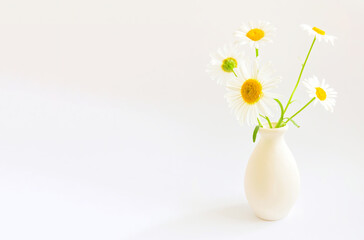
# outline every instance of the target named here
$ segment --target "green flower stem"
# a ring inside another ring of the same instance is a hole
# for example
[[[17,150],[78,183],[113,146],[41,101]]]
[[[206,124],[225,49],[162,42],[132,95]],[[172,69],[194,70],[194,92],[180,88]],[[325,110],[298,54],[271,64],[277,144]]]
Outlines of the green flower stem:
[[[232,70],[233,74],[234,72],[235,77],[237,77],[237,75],[233,69]]]
[[[260,127],[264,127],[263,126],[260,121],[259,118],[257,118],[258,124]]]
[[[280,101],[278,100],[280,99],[274,99],[279,105],[281,111],[281,115],[279,119],[279,120],[275,126],[275,128],[277,128],[281,127],[281,125],[283,121],[284,116],[284,112],[283,107]]]
[[[283,123],[283,118],[280,118],[275,127],[276,128],[277,128],[281,127],[282,121]]]
[[[293,96],[298,86],[304,69],[307,61],[311,52],[313,46],[316,40],[316,36],[315,36],[312,43],[308,53],[304,62],[301,69],[297,82],[290,97],[284,110],[284,114],[287,111],[288,107],[290,104]]]
[[[298,114],[310,104],[317,98],[315,97],[314,97],[306,104],[298,111],[296,113],[286,120],[286,124],[288,122]]]
[[[267,120],[270,127],[271,128],[273,128],[270,120],[269,117],[266,117]]]
[[[258,48],[255,48],[256,52],[256,57],[260,56],[259,55],[259,51]]]
[[[262,118],[266,119],[268,123],[270,128],[274,128],[273,127],[270,120],[268,116],[264,116],[260,114],[259,114]],[[258,119],[258,121],[259,121],[259,120]]]

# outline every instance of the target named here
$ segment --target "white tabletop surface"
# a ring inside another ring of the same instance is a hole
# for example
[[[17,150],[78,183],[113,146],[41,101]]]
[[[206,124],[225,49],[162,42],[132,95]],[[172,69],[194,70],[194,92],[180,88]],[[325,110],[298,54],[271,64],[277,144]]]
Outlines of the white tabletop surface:
[[[320,146],[320,140],[314,140],[312,145],[303,136],[314,132],[305,127],[288,129],[287,141],[296,157],[301,176],[302,187],[300,196],[290,215],[281,221],[267,222],[255,217],[244,196],[243,185],[244,168],[254,145],[250,140],[250,131],[244,131],[231,119],[234,130],[212,126],[219,123],[213,121],[186,127],[185,123],[194,119],[178,118],[135,106],[120,113],[123,106],[85,96],[68,95],[29,87],[8,86],[5,96],[1,97],[1,108],[4,115],[2,121],[0,187],[1,192],[0,211],[1,239],[211,239],[262,239],[268,237],[284,239],[360,239],[364,237],[363,225],[364,204],[362,164],[359,145],[341,147],[334,138],[331,144]],[[24,104],[14,106],[18,101]],[[16,106],[17,112],[11,112]],[[215,114],[211,111],[205,114]]]

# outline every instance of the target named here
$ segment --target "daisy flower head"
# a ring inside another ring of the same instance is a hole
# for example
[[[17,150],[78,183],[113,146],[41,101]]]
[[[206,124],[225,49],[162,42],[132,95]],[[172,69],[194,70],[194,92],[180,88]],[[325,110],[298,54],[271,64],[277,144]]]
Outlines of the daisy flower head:
[[[337,92],[326,83],[324,78],[320,84],[320,82],[316,76],[312,77],[304,80],[303,84],[307,87],[309,95],[312,98],[316,97],[314,104],[318,104],[316,103],[319,102],[323,105],[325,109],[333,113],[333,109],[335,105],[336,101],[335,99],[337,95]]]
[[[255,124],[260,113],[261,114],[266,116],[271,114],[270,110],[276,106],[274,99],[275,95],[270,91],[275,88],[280,81],[280,77],[275,77],[271,64],[260,65],[256,59],[252,64],[249,65],[245,63],[240,66],[237,73],[238,77],[230,79],[227,83],[227,93],[225,96],[229,105],[237,117],[238,121],[242,124],[245,122],[250,126]]]
[[[257,21],[259,22],[248,22],[248,24],[244,24],[236,31],[235,31],[234,35],[236,43],[243,45],[244,44],[249,44],[252,48],[256,48],[259,49],[264,43],[268,42],[272,42],[272,38],[276,30],[269,22],[261,21]]]
[[[334,40],[337,38],[334,36],[328,35],[327,36],[325,31],[321,29],[316,27],[312,27],[306,24],[301,24],[301,28],[309,33],[309,35],[315,36],[317,40],[321,42],[323,40],[326,42],[330,42],[333,46],[334,44]]]
[[[244,55],[240,48],[236,45],[230,44],[224,46],[216,51],[216,53],[211,54],[211,60],[207,68],[207,72],[211,75],[211,78],[221,85],[225,85],[228,79],[234,78],[236,68],[243,62],[243,57]]]

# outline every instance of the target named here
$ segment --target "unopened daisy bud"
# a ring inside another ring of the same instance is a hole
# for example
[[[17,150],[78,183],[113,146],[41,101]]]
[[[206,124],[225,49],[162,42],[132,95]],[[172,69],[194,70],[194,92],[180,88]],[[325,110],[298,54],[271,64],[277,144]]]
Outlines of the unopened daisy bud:
[[[234,68],[236,68],[238,64],[237,65],[237,60],[234,58],[231,57],[224,59],[222,64],[221,66],[223,71],[228,72],[233,72],[234,70]]]

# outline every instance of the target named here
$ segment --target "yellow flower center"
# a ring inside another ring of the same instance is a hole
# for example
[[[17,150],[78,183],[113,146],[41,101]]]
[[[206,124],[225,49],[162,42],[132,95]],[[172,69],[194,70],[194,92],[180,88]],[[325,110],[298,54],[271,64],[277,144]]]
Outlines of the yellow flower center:
[[[322,30],[316,27],[313,27],[312,30],[321,35],[325,35],[325,31]]]
[[[233,69],[237,67],[238,64],[236,59],[230,57],[225,59],[224,59],[222,64],[221,67],[223,71],[228,72],[233,72]]]
[[[319,100],[324,101],[326,99],[327,95],[325,91],[321,88],[320,87],[316,87],[316,95]]]
[[[247,79],[243,84],[241,88],[241,95],[244,101],[249,104],[253,104],[259,101],[259,99],[263,96],[262,87],[261,83],[258,80],[254,79]]]
[[[264,37],[265,36],[265,32],[263,30],[256,28],[255,29],[251,29],[246,35],[248,38],[254,41],[258,41]]]

